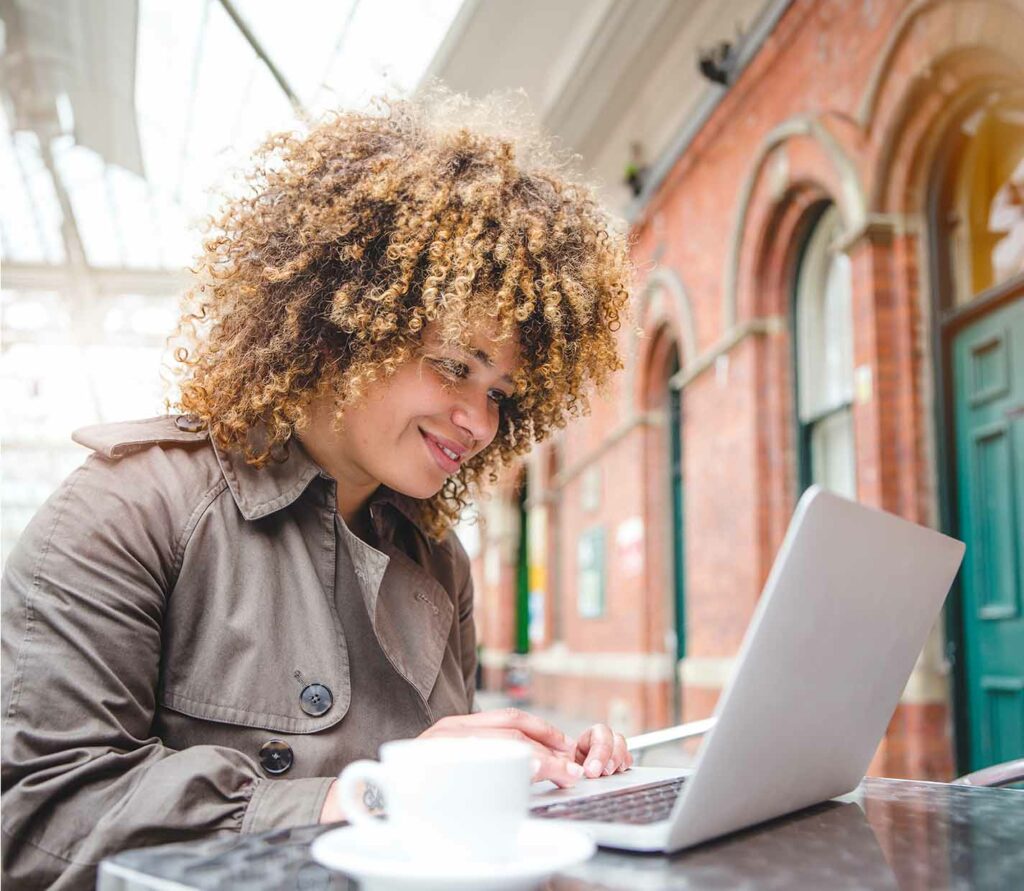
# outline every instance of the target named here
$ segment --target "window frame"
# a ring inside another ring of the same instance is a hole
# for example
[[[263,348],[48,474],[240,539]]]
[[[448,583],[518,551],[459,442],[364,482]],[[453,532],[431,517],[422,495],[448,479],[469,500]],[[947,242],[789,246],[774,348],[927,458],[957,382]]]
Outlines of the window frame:
[[[805,418],[802,411],[801,374],[801,353],[802,343],[800,317],[801,291],[801,280],[816,233],[830,210],[837,209],[835,202],[829,198],[824,198],[811,206],[799,231],[799,245],[794,255],[789,296],[789,325],[792,413],[796,451],[796,479],[798,496],[814,483],[814,458],[812,442],[816,427],[841,413],[853,414],[853,392],[844,399],[819,410]],[[851,424],[853,467],[853,492],[857,492],[856,436]],[[851,337],[853,332],[852,311],[849,322]]]

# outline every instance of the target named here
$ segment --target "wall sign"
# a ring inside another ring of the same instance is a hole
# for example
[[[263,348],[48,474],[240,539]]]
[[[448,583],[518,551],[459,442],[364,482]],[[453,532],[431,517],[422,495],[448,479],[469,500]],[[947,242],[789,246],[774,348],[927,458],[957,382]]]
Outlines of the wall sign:
[[[581,475],[580,494],[581,509],[585,512],[594,512],[600,507],[601,499],[602,479],[600,466],[595,464],[585,470]]]
[[[596,527],[582,533],[578,541],[578,612],[582,618],[597,618],[605,614],[605,531],[603,527]]]
[[[620,523],[616,530],[616,568],[625,577],[631,577],[641,575],[644,568],[644,523],[641,516],[633,516]]]

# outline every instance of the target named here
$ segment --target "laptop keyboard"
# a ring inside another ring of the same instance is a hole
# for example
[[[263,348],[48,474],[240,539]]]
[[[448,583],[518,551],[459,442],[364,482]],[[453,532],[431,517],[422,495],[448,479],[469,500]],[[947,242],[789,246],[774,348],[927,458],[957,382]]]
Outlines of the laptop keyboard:
[[[531,817],[636,824],[646,824],[668,819],[686,777],[679,778],[600,794],[574,801],[556,802],[531,809]]]

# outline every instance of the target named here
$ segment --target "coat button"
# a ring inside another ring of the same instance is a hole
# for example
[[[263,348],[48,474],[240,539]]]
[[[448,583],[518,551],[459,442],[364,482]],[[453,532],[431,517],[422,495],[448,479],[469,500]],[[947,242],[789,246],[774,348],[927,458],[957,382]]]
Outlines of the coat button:
[[[272,739],[262,745],[259,751],[259,757],[261,765],[268,774],[275,775],[282,774],[290,769],[294,761],[294,755],[290,746],[282,740]]]
[[[301,691],[300,702],[302,710],[310,716],[317,717],[327,712],[333,704],[333,696],[329,688],[321,684],[314,683],[308,685]]]
[[[199,432],[205,428],[205,423],[199,418],[193,415],[179,415],[175,420],[175,426],[180,430],[191,433]]]

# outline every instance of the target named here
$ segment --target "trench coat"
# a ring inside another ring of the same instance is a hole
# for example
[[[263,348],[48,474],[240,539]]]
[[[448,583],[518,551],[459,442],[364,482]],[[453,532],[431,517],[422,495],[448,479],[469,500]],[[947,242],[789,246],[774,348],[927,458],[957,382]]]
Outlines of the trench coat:
[[[124,848],[317,822],[330,785],[348,760],[373,756],[384,738],[416,735],[441,717],[472,711],[476,663],[472,586],[467,555],[452,533],[440,542],[428,538],[417,523],[414,502],[382,486],[370,503],[375,548],[338,526],[335,483],[293,442],[286,460],[258,469],[214,444],[193,417],[173,416],[83,428],[73,439],[95,451],[56,491],[26,527],[3,575],[2,754],[3,877],[15,887],[90,887],[101,858]],[[375,659],[383,666],[370,675],[354,669]],[[346,563],[341,564],[338,541],[346,542]]]

